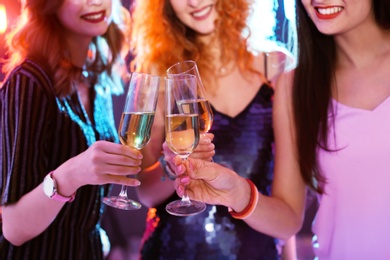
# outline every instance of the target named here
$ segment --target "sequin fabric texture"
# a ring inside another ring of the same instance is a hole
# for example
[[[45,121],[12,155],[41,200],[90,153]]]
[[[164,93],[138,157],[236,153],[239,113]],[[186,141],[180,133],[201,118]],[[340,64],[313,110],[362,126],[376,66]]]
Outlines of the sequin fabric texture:
[[[200,214],[189,217],[175,217],[165,211],[165,205],[178,197],[174,195],[161,206],[149,210],[146,222],[146,230],[144,234],[141,255],[142,259],[268,259],[278,259],[275,239],[253,230],[244,221],[235,219],[230,216],[226,207],[208,205],[206,210]],[[253,181],[261,193],[269,195],[273,172],[273,160],[272,101],[273,89],[264,84],[253,99],[243,111],[233,118],[223,114],[214,109],[214,120],[211,131],[215,136],[214,142],[216,153],[213,159],[217,162],[233,169],[240,175]]]

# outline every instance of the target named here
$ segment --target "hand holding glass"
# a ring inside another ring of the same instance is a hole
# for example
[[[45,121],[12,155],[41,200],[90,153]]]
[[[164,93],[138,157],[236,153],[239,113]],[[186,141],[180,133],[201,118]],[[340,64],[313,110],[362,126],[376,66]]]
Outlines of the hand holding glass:
[[[170,149],[176,154],[180,156],[183,160],[187,160],[188,157],[198,145],[199,141],[199,120],[197,96],[196,77],[188,74],[183,74],[182,76],[173,78],[165,78],[165,124],[166,142]],[[203,211],[207,207],[203,202],[190,200],[186,192],[184,194],[181,200],[170,202],[166,207],[167,212],[173,215],[180,216],[189,216],[197,214]]]
[[[149,142],[156,109],[159,87],[160,78],[156,76],[152,76],[147,74],[133,72],[131,76],[127,96],[118,131],[121,144],[140,150]],[[122,186],[119,196],[103,197],[103,202],[108,205],[117,208],[127,210],[132,210],[141,208],[141,204],[128,198],[127,193],[127,187],[123,185]]]

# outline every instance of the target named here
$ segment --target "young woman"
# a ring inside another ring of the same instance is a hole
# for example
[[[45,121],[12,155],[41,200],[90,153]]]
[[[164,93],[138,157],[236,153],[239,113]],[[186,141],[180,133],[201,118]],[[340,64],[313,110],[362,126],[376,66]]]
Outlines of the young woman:
[[[125,39],[120,29],[123,10],[118,0],[52,0],[25,0],[18,26],[8,35],[8,49],[10,56],[6,64],[7,77],[0,91],[0,145],[2,212],[2,229],[0,235],[0,259],[103,259],[102,241],[100,237],[100,219],[103,211],[102,197],[108,194],[108,182],[132,186],[140,185],[137,180],[126,178],[123,174],[136,174],[140,169],[142,155],[138,152],[114,142],[118,141],[112,111],[111,94],[121,92],[120,78],[112,69],[121,62],[120,53]]]
[[[247,26],[246,21],[251,5],[245,0],[223,1],[219,0],[195,1],[169,0],[146,0],[136,2],[133,14],[133,45],[135,53],[134,65],[139,70],[164,76],[168,67],[182,60],[194,60],[197,64],[214,113],[214,121],[207,139],[204,137],[193,156],[210,161],[212,156],[214,161],[228,165],[243,177],[252,179],[260,190],[268,194],[272,180],[273,168],[272,96],[273,90],[270,82],[274,82],[283,69],[285,54],[280,52],[268,53],[253,53],[248,50],[247,38],[242,35]],[[165,209],[166,204],[177,199],[172,181],[164,172],[161,155],[164,139],[164,98],[162,93],[159,99],[159,106],[152,131],[152,140],[143,151],[143,170],[138,176],[143,185],[136,189],[141,201],[150,208],[147,217],[141,257],[145,259],[226,259],[230,257],[241,259],[278,259],[278,242],[274,238],[254,230],[243,221],[232,218],[225,207],[208,206],[203,213],[190,217],[181,218],[170,215]],[[168,166],[171,162],[172,153],[167,148],[164,153]],[[210,140],[215,136],[213,145]],[[291,255],[295,255],[294,246]]]
[[[192,179],[186,176],[176,182],[179,195],[183,193],[183,186],[178,184],[188,184],[191,197],[213,204],[221,204],[229,207],[234,211],[247,216],[246,223],[258,231],[281,238],[286,238],[296,233],[301,227],[304,214],[306,186],[318,191],[319,207],[313,226],[314,238],[314,248],[319,259],[390,259],[390,250],[386,243],[390,238],[390,208],[388,184],[390,180],[388,155],[390,151],[390,99],[390,0],[328,1],[318,1],[302,0],[296,2],[298,33],[298,65],[295,71],[280,78],[276,88],[274,114],[276,149],[275,175],[271,198],[259,194],[253,190],[246,180],[233,172],[214,163],[191,160],[188,173]],[[259,196],[258,203],[251,199]],[[178,167],[181,173],[185,169]]]

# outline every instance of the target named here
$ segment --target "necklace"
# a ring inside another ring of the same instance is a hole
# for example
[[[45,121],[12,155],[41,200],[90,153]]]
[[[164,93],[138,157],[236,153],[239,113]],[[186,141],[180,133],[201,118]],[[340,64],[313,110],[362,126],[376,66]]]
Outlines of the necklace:
[[[233,63],[229,63],[224,66],[220,66],[218,70],[217,68],[217,76],[225,76],[231,73],[234,69],[235,65]]]
[[[219,68],[219,73],[220,75],[224,75],[225,74],[227,70],[226,67],[223,66]]]
[[[80,75],[82,79],[86,80],[87,78],[88,80],[89,74],[89,73],[85,66],[84,65],[81,71],[81,75]]]

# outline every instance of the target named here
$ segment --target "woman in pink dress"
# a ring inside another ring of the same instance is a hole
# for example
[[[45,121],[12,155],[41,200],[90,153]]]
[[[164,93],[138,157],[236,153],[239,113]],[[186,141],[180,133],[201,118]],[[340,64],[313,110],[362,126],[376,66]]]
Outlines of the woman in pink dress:
[[[260,232],[286,239],[300,230],[303,220],[307,188],[315,190],[318,194],[320,206],[313,224],[314,240],[313,246],[319,259],[390,259],[390,223],[390,159],[390,0],[351,0],[347,1],[327,0],[296,0],[298,38],[298,68],[281,77],[277,83],[274,100],[274,126],[276,145],[275,173],[271,197],[259,194],[252,184],[232,171],[214,163],[191,159],[186,168],[177,160],[177,173],[183,173],[187,170],[187,174],[176,181],[178,194],[182,195],[183,185],[187,185],[190,197],[212,204],[221,204],[231,208],[232,214]]]

